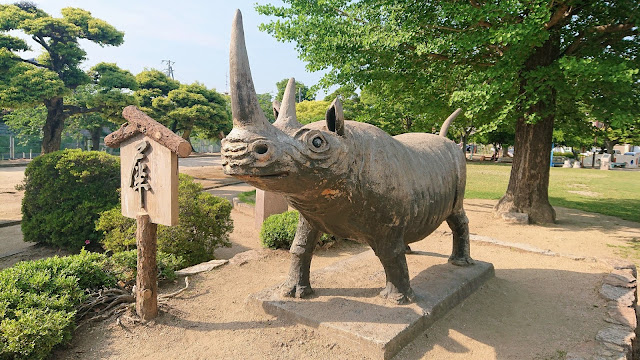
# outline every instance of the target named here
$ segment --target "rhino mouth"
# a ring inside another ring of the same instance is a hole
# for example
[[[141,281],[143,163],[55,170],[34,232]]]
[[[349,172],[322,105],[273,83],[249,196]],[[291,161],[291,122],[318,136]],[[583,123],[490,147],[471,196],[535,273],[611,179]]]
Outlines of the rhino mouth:
[[[245,175],[237,176],[241,178],[252,179],[278,179],[283,178],[288,176],[290,174],[287,172],[280,172],[278,173],[269,174],[261,175]]]

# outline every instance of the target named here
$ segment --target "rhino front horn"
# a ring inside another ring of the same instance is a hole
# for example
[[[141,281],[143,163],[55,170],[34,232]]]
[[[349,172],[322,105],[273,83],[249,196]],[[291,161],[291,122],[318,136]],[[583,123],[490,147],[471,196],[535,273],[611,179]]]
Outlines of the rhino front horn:
[[[232,24],[230,48],[230,89],[233,123],[233,127],[249,127],[247,126],[259,127],[268,126],[269,124],[260,107],[257,98],[252,78],[246,49],[242,19],[242,15],[240,10],[236,10],[235,16]]]

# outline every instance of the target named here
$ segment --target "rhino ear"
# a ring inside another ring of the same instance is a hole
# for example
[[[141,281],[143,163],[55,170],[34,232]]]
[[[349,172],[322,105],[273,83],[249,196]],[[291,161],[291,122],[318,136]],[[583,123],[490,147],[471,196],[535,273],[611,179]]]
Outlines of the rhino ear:
[[[272,103],[272,109],[274,114],[274,118],[277,119],[279,115],[280,111],[280,109],[281,105],[279,101],[275,100]]]
[[[343,136],[344,134],[344,121],[345,121],[341,102],[339,98],[336,98],[331,104],[326,113],[326,122],[328,130],[334,132],[338,135]]]

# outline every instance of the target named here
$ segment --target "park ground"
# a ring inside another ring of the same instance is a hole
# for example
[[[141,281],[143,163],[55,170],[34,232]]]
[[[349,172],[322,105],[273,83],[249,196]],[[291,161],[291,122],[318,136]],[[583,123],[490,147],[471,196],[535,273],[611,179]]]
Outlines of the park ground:
[[[613,262],[626,261],[637,262],[640,257],[640,223],[585,211],[557,207],[558,224],[541,226],[509,224],[493,217],[492,210],[495,200],[490,198],[465,200],[472,234],[501,241],[502,245],[472,240],[471,249],[473,258],[494,263],[497,275],[406,347],[396,358],[405,359],[563,359],[567,352],[589,352],[594,345],[595,334],[605,326],[606,303],[598,295],[604,277],[611,271]],[[112,320],[79,326],[69,346],[56,352],[53,357],[63,359],[218,359],[369,359],[371,354],[362,353],[315,329],[244,309],[246,296],[284,280],[288,272],[289,254],[285,251],[262,250],[251,216],[234,209],[232,213],[235,229],[231,235],[232,247],[216,250],[216,258],[229,259],[240,253],[252,250],[245,260],[191,277],[190,289],[170,301],[157,319],[144,325]],[[230,197],[248,188],[239,184],[215,188],[229,182],[216,166],[194,166],[180,170],[199,178],[215,194]],[[327,249],[318,249],[312,264],[312,271],[366,250],[365,246],[344,240]],[[9,179],[21,181],[20,169],[1,168],[2,186],[0,197],[3,205],[0,219],[8,219],[8,209],[19,209],[20,192],[10,193]],[[443,225],[424,241],[429,252],[446,257],[452,248],[447,226]],[[602,175],[594,170],[576,170],[565,191],[582,191],[584,196],[597,197],[600,189],[572,185],[584,183],[585,177]],[[16,261],[45,255],[46,249],[30,246],[26,251],[0,260],[0,267],[5,267]],[[20,235],[15,226],[0,228],[0,244],[8,243]],[[504,170],[498,167],[471,169],[470,174],[476,170],[487,171],[487,177],[499,178]],[[170,292],[183,285],[180,278],[177,282],[161,285],[160,292]],[[341,287],[341,279],[336,279],[335,287]],[[601,194],[607,200],[611,194]],[[527,247],[538,251],[522,250]]]

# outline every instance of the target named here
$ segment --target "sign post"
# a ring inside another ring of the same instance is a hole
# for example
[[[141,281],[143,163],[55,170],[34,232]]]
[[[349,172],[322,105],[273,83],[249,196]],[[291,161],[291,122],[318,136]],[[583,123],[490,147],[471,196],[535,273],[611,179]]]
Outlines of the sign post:
[[[148,116],[134,106],[128,106],[123,111],[123,115],[128,122],[105,138],[105,145],[114,148],[120,147],[121,173],[121,203],[123,216],[135,218],[137,223],[136,239],[137,249],[136,313],[145,321],[157,317],[157,224],[173,226],[178,224],[178,157],[187,157],[192,149],[188,142]]]

